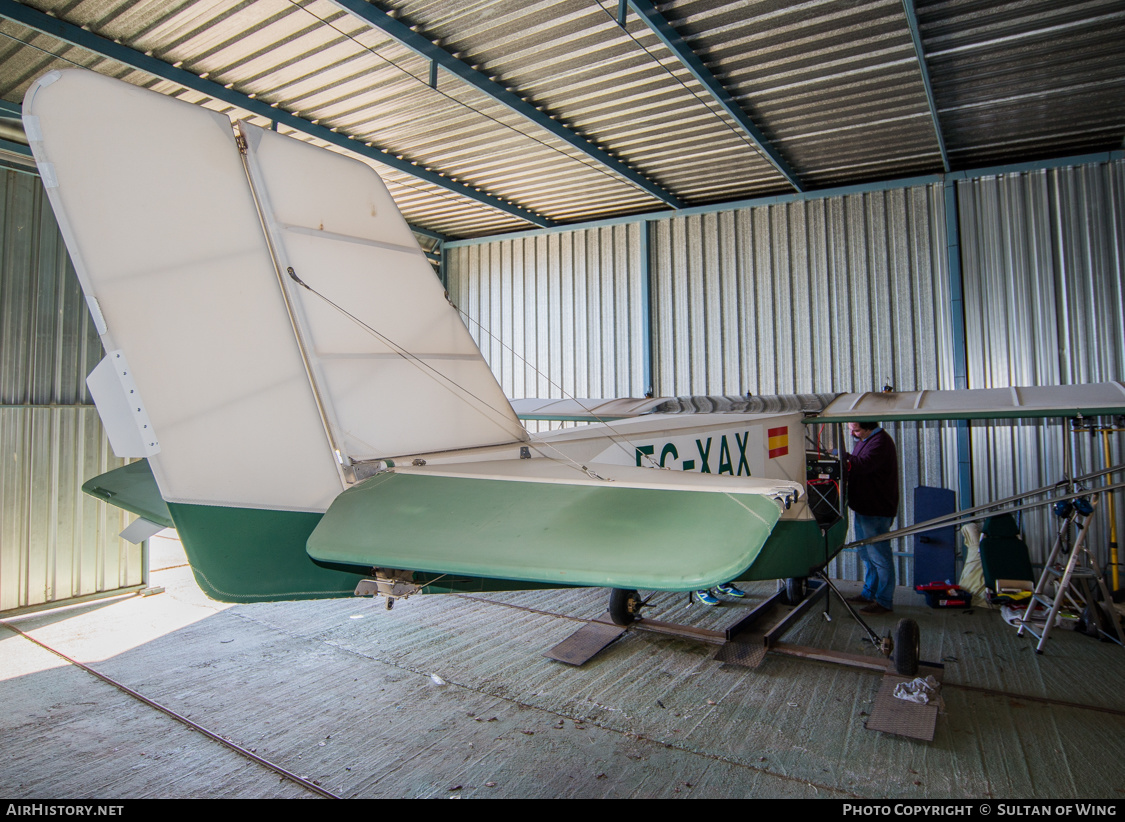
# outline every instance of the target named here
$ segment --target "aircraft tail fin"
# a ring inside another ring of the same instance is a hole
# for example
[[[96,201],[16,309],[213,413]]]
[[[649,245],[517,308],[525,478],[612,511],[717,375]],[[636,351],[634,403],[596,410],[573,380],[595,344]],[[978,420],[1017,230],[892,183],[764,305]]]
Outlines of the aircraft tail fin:
[[[24,103],[26,131],[105,348],[119,355],[102,370],[101,389],[122,395],[98,408],[138,432],[131,456],[147,456],[164,498],[171,502],[323,511],[348,483],[353,462],[409,454],[525,441],[525,432],[382,182],[367,164],[243,123],[236,134],[227,116],[85,70],[51,71],[32,84]]]

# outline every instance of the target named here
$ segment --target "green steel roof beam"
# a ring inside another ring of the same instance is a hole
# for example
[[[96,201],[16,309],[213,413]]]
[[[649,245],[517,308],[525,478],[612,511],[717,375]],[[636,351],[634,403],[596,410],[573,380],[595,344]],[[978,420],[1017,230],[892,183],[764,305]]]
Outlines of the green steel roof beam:
[[[942,131],[939,120],[930,77],[925,57],[914,4],[914,0],[902,0],[904,11],[911,35],[924,86],[931,118],[942,161],[944,172],[950,172],[950,165]]]
[[[767,161],[773,165],[799,193],[805,190],[796,172],[787,162],[765,134],[755,125],[751,118],[688,45],[650,0],[627,0],[628,4],[676,57],[704,87],[708,92],[733,119],[757,147]]]
[[[446,235],[431,229],[423,228],[418,226],[410,225],[411,230],[416,234],[441,242],[447,242],[450,238]]]
[[[64,21],[10,0],[0,0],[0,16],[101,56],[201,93],[213,98],[363,156],[449,191],[541,227],[553,227],[557,222],[488,193],[455,181],[382,149],[308,121],[259,99],[254,99],[214,81],[209,80]]]
[[[434,43],[428,36],[411,28],[365,0],[328,0],[335,6],[383,32],[410,50],[431,62],[430,83],[436,84],[435,66],[439,66],[514,112],[519,114],[661,201],[675,209],[683,208],[684,203],[677,197],[601,147],[563,125],[548,114]]]

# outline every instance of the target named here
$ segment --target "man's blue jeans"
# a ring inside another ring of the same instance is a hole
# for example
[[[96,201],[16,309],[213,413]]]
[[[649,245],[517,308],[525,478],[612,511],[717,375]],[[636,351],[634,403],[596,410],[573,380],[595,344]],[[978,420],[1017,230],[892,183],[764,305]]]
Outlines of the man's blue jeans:
[[[872,599],[885,608],[892,609],[895,580],[895,573],[891,542],[888,540],[859,547],[860,555],[865,565],[865,575],[862,596]],[[857,541],[888,532],[893,525],[894,517],[881,517],[861,515],[853,513],[853,521]]]

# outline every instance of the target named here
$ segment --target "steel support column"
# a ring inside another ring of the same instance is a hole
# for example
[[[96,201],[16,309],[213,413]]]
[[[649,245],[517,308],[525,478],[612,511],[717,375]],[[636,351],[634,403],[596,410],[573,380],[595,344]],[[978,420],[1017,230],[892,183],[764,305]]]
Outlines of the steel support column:
[[[654,396],[653,374],[654,354],[654,342],[652,332],[652,304],[651,295],[653,290],[650,233],[650,222],[646,221],[639,224],[640,240],[639,262],[641,267],[640,280],[642,309],[643,373],[642,377],[645,395]]]
[[[946,248],[950,295],[951,331],[953,347],[954,389],[968,389],[967,348],[964,312],[963,281],[960,251],[960,234],[957,201],[956,182],[946,179],[944,187]],[[973,506],[970,425],[969,420],[958,420],[956,424],[956,442],[958,473],[958,503],[962,510]]]

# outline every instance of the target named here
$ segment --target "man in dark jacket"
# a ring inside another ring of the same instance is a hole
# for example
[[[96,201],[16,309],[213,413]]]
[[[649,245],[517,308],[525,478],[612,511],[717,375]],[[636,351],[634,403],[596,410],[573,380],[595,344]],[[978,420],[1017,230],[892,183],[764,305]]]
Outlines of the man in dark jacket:
[[[850,423],[848,428],[857,443],[853,452],[848,457],[848,507],[852,509],[856,540],[862,540],[888,532],[891,528],[899,506],[899,491],[897,453],[893,439],[874,421]],[[865,580],[862,592],[850,601],[866,603],[861,613],[877,615],[892,612],[895,575],[891,544],[889,540],[863,546],[859,549],[865,565]]]

